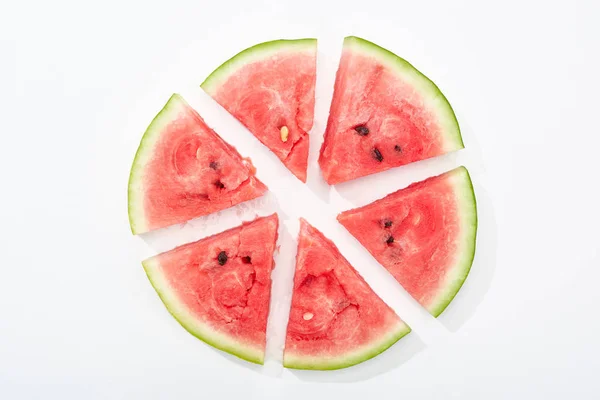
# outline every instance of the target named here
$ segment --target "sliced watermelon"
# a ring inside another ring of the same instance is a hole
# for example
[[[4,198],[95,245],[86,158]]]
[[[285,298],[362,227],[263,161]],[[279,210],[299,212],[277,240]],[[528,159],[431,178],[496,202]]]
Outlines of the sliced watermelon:
[[[239,53],[216,69],[201,85],[203,89],[243,124],[266,146],[279,158],[292,173],[302,181],[306,182],[309,142],[308,133],[313,124],[315,97],[316,65],[316,39],[301,39],[299,40],[279,40],[258,44]]]
[[[373,357],[384,351],[401,338],[410,332],[410,328],[377,296],[359,274],[340,253],[335,245],[316,229],[301,219],[292,302],[287,332],[284,356],[284,366],[289,368],[326,370],[344,368],[357,364]]]
[[[476,202],[470,177],[466,168],[460,167],[441,175],[416,183],[365,206],[341,213],[337,219],[395,278],[417,301],[436,317],[442,313],[463,285],[471,267],[475,250],[477,223]]]
[[[168,310],[186,330],[206,343],[246,360],[260,364],[264,362],[266,329],[271,287],[271,271],[273,267],[273,253],[277,241],[278,220],[277,215],[273,214],[193,243],[187,244],[145,260],[143,265],[150,281]]]
[[[181,96],[174,94],[148,127],[142,139],[134,160],[130,175],[128,197],[130,225],[133,233],[137,234],[183,222],[227,208],[239,203],[261,196],[267,190],[266,186],[255,177],[255,170],[250,161],[242,158],[237,151],[206,125],[198,113],[188,105]]]
[[[449,103],[436,85],[406,61],[392,53],[366,40],[355,37],[348,37],[344,39],[343,51],[336,77],[334,92],[327,126],[319,160],[324,178],[330,184],[335,184],[428,158],[438,156],[464,147],[456,117]]]

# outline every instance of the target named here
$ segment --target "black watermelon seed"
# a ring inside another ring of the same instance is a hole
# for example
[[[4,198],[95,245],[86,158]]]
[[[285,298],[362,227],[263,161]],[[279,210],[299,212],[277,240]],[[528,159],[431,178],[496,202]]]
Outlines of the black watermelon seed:
[[[387,239],[386,242],[388,245],[392,245],[390,244],[394,243],[394,237],[390,235]]]
[[[221,266],[225,265],[228,260],[228,257],[225,251],[221,251],[218,255],[217,259],[220,266],[221,264]]]
[[[399,145],[395,145],[394,148],[395,151],[398,152],[402,152],[402,149]]]
[[[357,134],[361,136],[365,136],[369,134],[369,130],[366,126],[362,125],[359,125],[354,128],[354,129],[357,133]]]
[[[219,189],[224,189],[225,187],[223,183],[219,180],[218,180],[214,182],[214,185]]]
[[[218,163],[214,161],[211,161],[209,165],[210,168],[214,170],[216,170],[218,167]]]
[[[249,256],[245,256],[243,257],[242,258],[242,262],[245,264],[251,264],[251,257]]]
[[[390,228],[392,225],[392,221],[388,219],[384,220],[384,227],[386,228]]]
[[[377,161],[381,162],[383,161],[383,157],[381,153],[377,148],[373,148],[372,153],[373,159],[374,157]]]

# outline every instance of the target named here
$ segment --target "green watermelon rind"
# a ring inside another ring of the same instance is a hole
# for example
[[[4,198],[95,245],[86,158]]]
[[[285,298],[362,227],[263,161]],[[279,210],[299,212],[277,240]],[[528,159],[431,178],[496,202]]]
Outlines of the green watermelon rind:
[[[462,238],[458,241],[463,245],[457,252],[459,259],[454,268],[451,269],[450,283],[443,285],[446,288],[428,305],[427,309],[434,317],[438,317],[445,310],[455,297],[463,285],[470,271],[474,258],[476,246],[476,239],[478,222],[477,213],[477,205],[471,178],[467,169],[463,165],[450,172],[450,179],[452,179],[459,206],[459,213],[461,221],[461,230]]]
[[[182,97],[177,94],[173,94],[160,112],[156,115],[147,128],[141,140],[134,159],[130,173],[128,187],[128,211],[130,227],[133,234],[143,233],[148,231],[148,227],[144,211],[143,188],[143,172],[145,166],[154,152],[154,148],[160,137],[161,132],[174,118],[180,112],[182,104],[186,104]]]
[[[373,358],[382,353],[402,338],[411,332],[411,328],[403,322],[401,320],[396,327],[388,332],[382,340],[372,343],[367,344],[358,350],[351,353],[342,355],[334,358],[305,356],[303,355],[285,354],[283,363],[284,367],[291,369],[308,370],[334,370],[346,368],[356,365]]]
[[[459,125],[453,109],[447,99],[437,85],[425,75],[404,59],[384,48],[367,40],[354,36],[349,36],[344,39],[344,49],[348,48],[353,51],[357,51],[377,59],[385,65],[399,74],[405,80],[413,85],[420,93],[424,94],[423,99],[432,108],[437,111],[439,118],[438,122],[442,124],[445,140],[445,151],[448,152],[463,149],[464,145]]]
[[[161,264],[154,258],[150,258],[142,262],[142,264],[147,276],[161,300],[171,315],[177,320],[179,324],[191,334],[209,345],[213,347],[250,362],[257,364],[264,364],[264,349],[257,348],[240,342],[229,336],[223,334],[219,332],[193,315],[191,311],[183,304],[179,300],[175,293],[169,284],[167,279],[161,271]]]
[[[238,53],[215,69],[204,81],[200,86],[204,91],[211,95],[232,75],[242,67],[252,63],[269,57],[280,52],[291,52],[314,51],[317,44],[317,39],[311,38],[303,39],[282,39],[271,41],[261,43],[248,48]]]

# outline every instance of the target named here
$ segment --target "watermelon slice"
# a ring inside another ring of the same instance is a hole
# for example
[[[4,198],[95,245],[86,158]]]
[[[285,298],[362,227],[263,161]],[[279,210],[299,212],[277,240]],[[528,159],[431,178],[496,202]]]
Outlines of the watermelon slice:
[[[335,184],[428,158],[438,156],[464,147],[456,117],[449,103],[436,85],[406,61],[392,53],[366,40],[355,37],[347,37],[344,41],[342,57],[337,71],[333,97],[323,145],[320,152],[319,163],[325,180],[330,184]]]
[[[277,215],[273,214],[193,243],[187,244],[145,260],[143,265],[150,281],[168,310],[186,330],[206,343],[246,360],[260,364],[264,363],[266,325],[269,308],[271,285],[270,273],[273,268],[273,253],[277,239],[278,221]]]
[[[148,127],[142,139],[134,160],[129,179],[128,204],[130,225],[133,233],[137,234],[187,221],[193,218],[209,214],[260,196],[267,190],[266,186],[255,177],[255,170],[250,161],[242,158],[238,152],[205,124],[199,114],[188,105],[181,96],[174,94]]]
[[[344,368],[360,363],[379,354],[410,332],[410,328],[375,294],[364,280],[340,253],[335,245],[302,218],[301,221],[292,303],[287,331],[283,365],[289,368],[326,370]]]
[[[274,153],[295,176],[302,181],[306,181],[309,143],[308,132],[312,128],[315,99],[316,63],[316,39],[301,39],[299,40],[279,40],[258,44],[239,53],[216,69],[201,85],[204,90],[244,125],[266,146]]]
[[[471,268],[475,249],[477,222],[476,202],[470,177],[466,168],[460,167],[441,175],[416,183],[365,206],[341,213],[337,219],[395,278],[412,296],[434,316],[438,316],[443,312],[462,286]]]

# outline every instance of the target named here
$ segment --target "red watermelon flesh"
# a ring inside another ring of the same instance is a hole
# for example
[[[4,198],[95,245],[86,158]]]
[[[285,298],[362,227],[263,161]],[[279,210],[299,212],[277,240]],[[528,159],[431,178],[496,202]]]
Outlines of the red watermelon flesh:
[[[354,37],[347,37],[344,42],[343,51],[336,78],[329,118],[319,159],[319,163],[324,177],[329,184],[335,184],[428,158],[438,156],[464,147],[454,112],[444,96],[434,84],[406,61],[386,50],[366,40]]]
[[[197,112],[193,109],[178,95],[173,95],[167,104],[152,122],[142,140],[132,168],[129,186],[129,212],[132,231],[136,234],[182,222],[228,208],[239,203],[261,196],[267,190],[266,186],[255,177],[255,170],[249,159],[243,159],[237,151],[223,140],[216,132],[209,128]]]
[[[395,278],[410,294],[434,316],[441,314],[458,292],[469,272],[474,254],[477,223],[476,203],[469,174],[463,166],[441,175],[416,183],[365,206],[341,213],[337,219]]]
[[[151,282],[169,311],[186,330],[211,345],[252,362],[262,363],[264,359],[266,326],[269,307],[273,258],[277,238],[278,220],[277,215],[273,214],[193,243],[184,245],[144,261],[143,265]]]
[[[229,112],[245,125],[253,134],[277,156],[294,175],[304,182],[306,181],[309,142],[308,133],[312,126],[315,100],[316,60],[316,39],[302,39],[300,40],[280,40],[260,44],[245,50],[232,58],[212,73],[201,86],[210,95]]]
[[[406,324],[375,294],[364,280],[340,253],[335,245],[316,229],[302,219],[300,231],[291,309],[287,331],[284,359],[284,365],[289,368],[306,369],[335,369],[347,367],[361,362],[373,357],[382,352],[410,331]]]

